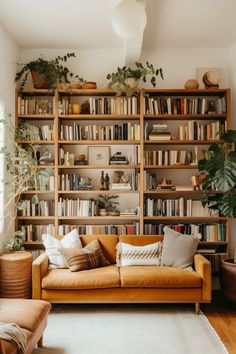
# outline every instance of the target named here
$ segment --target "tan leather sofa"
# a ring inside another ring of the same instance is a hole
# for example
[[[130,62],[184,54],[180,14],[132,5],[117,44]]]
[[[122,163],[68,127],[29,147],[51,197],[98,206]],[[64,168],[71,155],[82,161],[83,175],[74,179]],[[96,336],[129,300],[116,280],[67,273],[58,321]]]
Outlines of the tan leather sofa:
[[[50,310],[51,306],[50,304],[44,301],[39,301],[20,299],[10,299],[0,298],[0,322],[9,323],[13,322],[17,324],[24,330],[27,335],[28,340],[27,343],[27,351],[23,354],[30,354],[33,350],[37,343],[40,348],[42,345],[43,341],[42,341],[44,329],[46,328],[47,320],[47,316]],[[16,344],[10,342],[5,340],[0,339],[0,354],[16,354],[18,353]]]
[[[48,270],[48,258],[45,252],[33,262],[33,298],[46,300],[52,303],[159,303],[157,302],[195,303],[197,313],[199,309],[199,303],[206,303],[211,301],[211,267],[210,262],[201,255],[196,254],[194,258],[194,272],[170,267],[148,266],[126,266],[118,268],[116,265],[116,246],[119,241],[141,246],[162,240],[162,236],[109,236],[83,236],[81,239],[83,246],[95,239],[99,239],[101,245],[105,256],[112,264],[106,267],[78,272],[72,272],[68,269],[54,269]]]

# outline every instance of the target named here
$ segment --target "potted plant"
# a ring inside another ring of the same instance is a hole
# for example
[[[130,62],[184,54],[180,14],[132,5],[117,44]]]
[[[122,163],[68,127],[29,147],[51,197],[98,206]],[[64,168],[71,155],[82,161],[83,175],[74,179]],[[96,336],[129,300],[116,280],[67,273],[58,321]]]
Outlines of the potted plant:
[[[151,76],[150,81],[153,87],[157,86],[156,85],[156,79],[159,75],[164,80],[162,68],[154,69],[154,66],[147,61],[146,65],[136,61],[134,67],[130,67],[123,66],[122,68],[118,67],[116,71],[111,73],[107,74],[107,79],[111,81],[108,86],[114,88],[118,95],[121,95],[123,89],[126,95],[130,95],[136,91],[139,81],[142,80],[146,82],[148,76]]]
[[[99,194],[97,200],[97,204],[99,209],[100,215],[100,216],[104,216],[109,215],[118,216],[119,214],[119,210],[117,209],[117,205],[119,205],[119,202],[113,201],[119,197],[118,195],[106,195]]]
[[[23,89],[26,83],[29,73],[31,73],[32,78],[35,89],[53,89],[57,88],[58,84],[63,83],[69,83],[72,78],[77,80],[79,82],[83,82],[83,79],[78,76],[80,75],[74,75],[65,65],[68,59],[75,57],[75,53],[67,53],[63,56],[58,56],[51,60],[47,60],[40,58],[31,61],[25,64],[19,64],[20,70],[16,74],[15,78],[15,82],[22,79],[20,87],[21,91]]]
[[[204,154],[204,159],[200,160],[198,166],[199,170],[207,174],[203,181],[203,186],[204,190],[210,190],[213,183],[217,191],[222,193],[215,194],[214,192],[203,196],[202,201],[203,205],[215,210],[219,210],[220,215],[235,218],[236,214],[236,137],[236,131],[229,131],[222,136],[223,143],[212,144]],[[220,272],[220,281],[223,292],[228,300],[236,301],[236,257],[230,259],[222,260]]]

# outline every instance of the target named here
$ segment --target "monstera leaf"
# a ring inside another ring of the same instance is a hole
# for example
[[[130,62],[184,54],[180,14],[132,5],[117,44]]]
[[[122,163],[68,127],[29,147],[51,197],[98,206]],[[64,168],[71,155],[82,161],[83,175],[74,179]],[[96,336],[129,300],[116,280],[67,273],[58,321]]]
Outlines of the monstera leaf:
[[[229,131],[222,136],[224,143],[214,144],[210,146],[208,150],[204,152],[204,159],[200,160],[198,165],[199,171],[204,172],[204,177],[202,180],[202,184],[203,190],[209,190],[213,184],[219,192],[223,194],[208,194],[203,196],[202,201],[203,206],[209,207],[210,209],[219,210],[222,216],[236,217],[236,153],[235,149],[236,135],[236,131]]]

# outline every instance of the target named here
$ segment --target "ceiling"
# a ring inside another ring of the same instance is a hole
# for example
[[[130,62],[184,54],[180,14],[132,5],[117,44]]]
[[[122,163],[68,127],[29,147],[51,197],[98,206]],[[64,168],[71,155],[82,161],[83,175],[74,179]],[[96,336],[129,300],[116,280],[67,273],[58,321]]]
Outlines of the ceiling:
[[[16,0],[0,0],[0,22],[12,36],[21,48],[57,48],[90,49],[123,48],[124,44],[123,40],[114,33],[111,26],[111,13],[120,0]],[[235,19],[236,9],[236,0],[146,0],[147,26],[144,32],[142,46],[146,49],[154,49],[160,47],[227,47],[236,41],[236,23]]]

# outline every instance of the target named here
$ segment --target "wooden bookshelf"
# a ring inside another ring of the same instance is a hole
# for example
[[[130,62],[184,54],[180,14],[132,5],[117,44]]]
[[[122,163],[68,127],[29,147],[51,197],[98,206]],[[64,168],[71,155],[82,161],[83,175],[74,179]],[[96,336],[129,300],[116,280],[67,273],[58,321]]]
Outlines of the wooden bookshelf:
[[[186,125],[189,121],[198,122],[203,125],[219,122],[222,127],[225,122],[229,130],[231,113],[230,102],[230,89],[203,90],[165,89],[147,89],[136,98],[136,107],[130,106],[131,114],[126,114],[121,110],[119,114],[101,113],[96,112],[81,114],[72,114],[64,110],[62,103],[68,101],[68,105],[74,102],[84,103],[86,101],[92,102],[100,98],[116,99],[115,92],[109,89],[95,90],[77,89],[79,90],[57,90],[53,92],[46,90],[31,90],[22,92],[21,97],[30,99],[48,96],[54,103],[53,112],[37,114],[33,112],[25,114],[19,111],[18,90],[16,92],[16,126],[22,122],[29,122],[36,125],[54,125],[54,140],[41,140],[34,142],[43,148],[49,146],[54,156],[54,164],[38,165],[39,169],[51,168],[55,177],[55,191],[27,191],[23,193],[23,198],[29,199],[36,193],[40,199],[55,200],[54,216],[40,216],[36,217],[28,216],[18,216],[16,222],[16,227],[34,225],[38,227],[49,224],[54,226],[55,234],[58,234],[59,227],[64,224],[71,225],[101,225],[139,223],[139,234],[144,234],[148,225],[207,224],[205,225],[221,224],[226,227],[226,237],[224,241],[201,241],[201,247],[210,245],[220,251],[227,251],[229,240],[229,222],[227,218],[211,216],[207,217],[198,216],[145,216],[145,202],[147,198],[175,199],[181,197],[199,201],[204,192],[199,190],[145,190],[144,185],[145,172],[154,174],[159,178],[166,175],[174,180],[181,172],[184,178],[197,173],[197,165],[193,163],[166,165],[150,164],[145,162],[145,151],[149,149],[179,150],[193,151],[194,146],[206,146],[223,141],[213,139],[189,140],[180,140],[175,132],[171,140],[149,140],[145,135],[145,124],[167,124],[170,130],[174,129],[180,125]],[[61,198],[84,199],[94,198],[99,194],[117,195],[127,201],[134,200],[133,207],[139,207],[139,215],[109,216],[58,216],[58,208],[57,201]],[[92,190],[61,190],[59,176],[63,174],[78,174],[82,176],[98,176],[102,170],[109,173],[111,183],[114,171],[123,171],[130,174],[136,171],[139,175],[139,185],[137,190],[111,190],[111,184],[108,191],[99,189],[98,177],[93,178],[95,185]],[[120,150],[134,155],[134,149],[140,148],[140,164],[130,163],[126,165],[96,165],[92,164],[82,165],[65,165],[59,164],[59,151],[62,146],[65,151],[86,154],[88,146],[104,146],[111,147],[113,153]],[[121,125],[127,122],[140,125],[140,140],[110,140],[103,139],[85,140],[61,139],[60,130],[63,125],[72,126],[76,124],[83,126],[87,124],[98,126],[115,125]],[[201,106],[203,99],[221,104],[222,112],[213,112],[200,114],[199,112],[178,112],[182,107],[174,107],[178,100],[182,102],[194,100]],[[146,101],[149,97],[155,100],[168,100],[172,102],[169,111],[154,114],[146,111]],[[32,248],[42,247],[42,241],[25,241],[26,248]],[[175,185],[191,185],[190,181],[184,182]],[[226,104],[226,112],[223,111],[223,104]],[[213,190],[206,193],[218,193]],[[25,144],[33,142],[25,140]],[[126,97],[124,101],[122,105],[126,104]],[[172,109],[177,110],[173,114]]]

